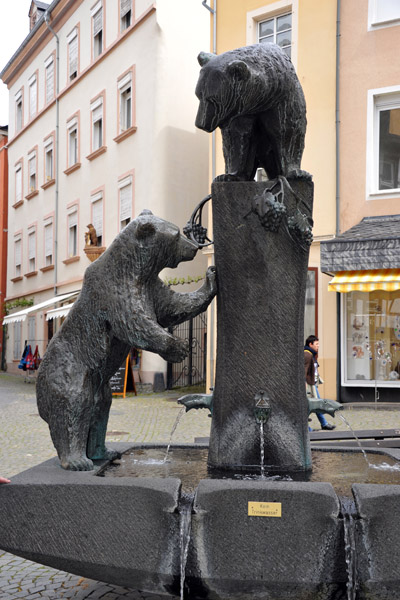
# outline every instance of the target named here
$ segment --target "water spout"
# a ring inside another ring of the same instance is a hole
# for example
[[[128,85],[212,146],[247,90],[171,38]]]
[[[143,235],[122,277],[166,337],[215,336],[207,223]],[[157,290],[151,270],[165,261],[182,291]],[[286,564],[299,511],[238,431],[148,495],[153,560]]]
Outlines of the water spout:
[[[256,394],[254,399],[255,403],[254,413],[256,421],[258,424],[262,423],[266,423],[270,416],[271,408],[268,397],[267,397],[265,392],[261,390]]]
[[[173,437],[173,436],[180,421],[185,411],[185,407],[182,407],[177,416],[175,422],[171,431],[169,442],[166,451],[166,453],[164,457],[163,463],[166,463],[167,461],[168,456]]]

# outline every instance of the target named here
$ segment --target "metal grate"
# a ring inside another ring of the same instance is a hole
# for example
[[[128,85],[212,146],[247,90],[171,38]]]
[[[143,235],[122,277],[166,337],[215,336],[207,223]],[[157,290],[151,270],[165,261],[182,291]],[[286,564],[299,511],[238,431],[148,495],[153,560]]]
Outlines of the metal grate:
[[[189,342],[190,352],[186,359],[180,363],[168,363],[167,376],[167,388],[182,387],[200,384],[206,382],[206,360],[207,338],[207,313],[205,312],[194,318],[190,319],[179,325],[168,329],[173,335]]]

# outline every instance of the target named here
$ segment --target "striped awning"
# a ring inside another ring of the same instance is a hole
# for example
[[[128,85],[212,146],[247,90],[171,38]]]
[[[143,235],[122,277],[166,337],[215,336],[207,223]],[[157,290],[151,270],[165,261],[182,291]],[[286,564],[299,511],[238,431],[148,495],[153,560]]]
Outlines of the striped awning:
[[[66,317],[68,314],[73,305],[72,303],[71,303],[58,308],[57,308],[47,311],[46,316],[46,321],[47,321],[60,317]]]
[[[47,307],[55,304],[78,295],[80,291],[75,291],[51,298],[40,303],[29,307],[23,310],[9,314],[3,320],[3,325],[4,325],[16,322],[24,322],[29,314],[36,312]]]
[[[393,291],[400,290],[400,269],[386,269],[382,270],[343,271],[336,273],[332,280],[328,283],[328,290],[336,292],[345,293],[355,291],[370,292],[376,290]]]

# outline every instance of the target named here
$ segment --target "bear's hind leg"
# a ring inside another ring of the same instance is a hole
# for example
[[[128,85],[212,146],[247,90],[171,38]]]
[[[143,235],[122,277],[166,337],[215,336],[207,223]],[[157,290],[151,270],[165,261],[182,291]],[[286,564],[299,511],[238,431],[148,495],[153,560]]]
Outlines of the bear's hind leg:
[[[105,441],[110,408],[112,401],[112,393],[109,383],[104,383],[95,394],[95,403],[90,426],[87,447],[87,455],[94,460],[113,460],[121,456],[119,452],[106,448]]]

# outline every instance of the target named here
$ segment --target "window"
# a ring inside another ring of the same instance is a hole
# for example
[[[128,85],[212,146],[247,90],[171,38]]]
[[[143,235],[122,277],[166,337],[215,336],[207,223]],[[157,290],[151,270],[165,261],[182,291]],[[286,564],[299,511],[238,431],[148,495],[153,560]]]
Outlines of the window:
[[[132,127],[132,75],[130,71],[128,74],[121,79],[118,83],[120,102],[119,100],[120,108],[120,133]]]
[[[101,191],[91,197],[92,209],[92,220],[91,222],[96,231],[98,241],[96,246],[102,246],[103,228],[103,195]]]
[[[54,69],[55,71],[54,64],[54,59],[52,55],[45,62],[45,70],[46,92],[45,91],[46,99],[46,104],[49,104],[54,98],[54,74],[55,76]]]
[[[13,359],[18,361],[21,357],[21,335],[22,323],[20,322],[15,322],[13,325],[14,349],[13,347]]]
[[[370,195],[376,194],[383,195],[395,191],[400,194],[400,87],[397,93],[391,93],[392,88],[386,88],[389,93],[375,93],[381,90],[370,90],[368,102],[367,145],[368,150],[367,177],[367,189]]]
[[[103,98],[101,97],[94,102],[91,106],[92,122],[92,151],[95,151],[103,146]]]
[[[258,43],[274,43],[278,45],[286,52],[289,57],[291,57],[292,33],[292,13],[287,13],[287,14],[269,18],[269,19],[258,22]]]
[[[93,40],[93,59],[97,58],[103,51],[103,15],[102,2],[100,1],[95,5],[91,11],[92,20]]]
[[[31,120],[36,114],[37,112],[37,77],[35,73],[29,80],[29,116]]]
[[[15,277],[17,278],[22,276],[22,269],[21,265],[22,261],[22,238],[23,237],[19,236],[14,239],[14,259],[15,273]]]
[[[369,29],[372,29],[376,27],[381,27],[397,25],[400,18],[400,4],[398,0],[369,0],[368,18],[369,24]]]
[[[78,120],[76,117],[67,124],[68,136],[68,167],[75,165],[78,161]]]
[[[28,273],[34,272],[36,269],[36,229],[31,227],[28,231]]]
[[[119,182],[119,197],[120,227],[120,231],[131,221],[132,215],[132,177],[128,176]]]
[[[44,148],[45,168],[45,182],[53,181],[54,177],[54,148],[53,137],[49,137],[45,142]]]
[[[77,77],[78,73],[78,29],[74,27],[74,30],[67,36],[68,50],[68,57],[69,69],[68,71],[69,81],[73,81]]]
[[[342,313],[342,352],[344,367],[342,376],[344,385],[363,386],[374,386],[375,382],[379,382],[379,387],[391,387],[400,385],[399,373],[400,365],[400,291],[391,292],[380,290],[370,292],[352,291],[341,295]]]
[[[35,192],[37,188],[37,169],[36,160],[37,158],[36,151],[35,151],[28,155],[28,186],[29,194]]]
[[[20,163],[16,166],[15,173],[15,204],[16,204],[22,201],[22,164]]]
[[[50,220],[46,221],[44,225],[44,245],[45,263],[45,267],[51,266],[53,263],[53,222],[51,218]]]
[[[120,0],[120,7],[121,31],[123,31],[129,27],[132,23],[132,0]]]
[[[78,249],[78,217],[77,206],[71,208],[68,217],[68,256],[73,257],[77,255]]]
[[[17,93],[15,100],[16,122],[16,132],[20,131],[22,129],[23,123],[23,99],[22,90]]]
[[[318,268],[309,268],[307,272],[306,292],[305,301],[304,326],[304,340],[310,335],[318,335],[317,304],[318,274]]]

